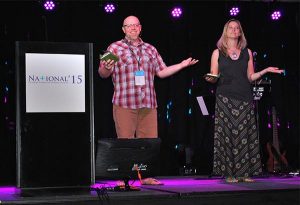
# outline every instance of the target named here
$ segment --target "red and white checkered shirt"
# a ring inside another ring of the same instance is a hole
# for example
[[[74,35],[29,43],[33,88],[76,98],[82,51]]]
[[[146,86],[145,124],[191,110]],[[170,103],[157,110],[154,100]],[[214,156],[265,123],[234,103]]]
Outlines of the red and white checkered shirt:
[[[154,77],[157,72],[163,70],[166,66],[162,59],[162,58],[154,46],[144,42],[140,38],[140,42],[138,46],[133,46],[128,40],[124,39],[113,43],[109,46],[107,50],[112,52],[118,55],[119,61],[115,64],[114,68],[112,75],[112,79],[114,86],[114,93],[112,103],[121,107],[134,109],[143,108],[156,108],[157,106],[156,96],[154,84]],[[135,85],[135,72],[139,70],[143,70],[145,74],[145,85]]]

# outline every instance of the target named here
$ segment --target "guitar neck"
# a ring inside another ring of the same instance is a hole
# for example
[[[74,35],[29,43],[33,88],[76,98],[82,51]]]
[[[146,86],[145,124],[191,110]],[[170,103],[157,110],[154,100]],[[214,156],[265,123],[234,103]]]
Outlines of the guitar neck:
[[[277,152],[280,153],[279,150],[279,142],[278,137],[277,122],[277,116],[275,107],[273,105],[272,110],[272,120],[273,124],[272,122],[273,126],[273,145]]]

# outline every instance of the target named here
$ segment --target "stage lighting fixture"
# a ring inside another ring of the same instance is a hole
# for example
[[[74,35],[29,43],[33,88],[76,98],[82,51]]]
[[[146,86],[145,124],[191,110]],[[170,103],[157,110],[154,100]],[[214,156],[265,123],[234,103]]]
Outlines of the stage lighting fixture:
[[[105,12],[108,13],[113,13],[115,11],[116,7],[113,5],[115,4],[109,3],[105,5],[104,8]]]
[[[237,16],[239,12],[239,8],[237,7],[232,7],[230,10],[230,15],[233,16]]]
[[[45,10],[50,11],[54,10],[56,5],[54,1],[48,0],[47,0],[43,2],[43,6]]]
[[[178,7],[175,7],[172,11],[171,13],[174,18],[179,18],[182,14],[182,9]]]
[[[274,20],[279,20],[281,16],[281,12],[277,10],[278,11],[274,11],[271,15],[271,19]]]

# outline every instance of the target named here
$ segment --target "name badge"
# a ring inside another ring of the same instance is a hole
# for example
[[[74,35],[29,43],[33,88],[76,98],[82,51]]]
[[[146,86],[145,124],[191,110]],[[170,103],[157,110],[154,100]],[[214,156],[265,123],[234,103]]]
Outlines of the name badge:
[[[142,71],[136,71],[135,74],[135,85],[145,85],[145,75],[144,71],[140,70]]]

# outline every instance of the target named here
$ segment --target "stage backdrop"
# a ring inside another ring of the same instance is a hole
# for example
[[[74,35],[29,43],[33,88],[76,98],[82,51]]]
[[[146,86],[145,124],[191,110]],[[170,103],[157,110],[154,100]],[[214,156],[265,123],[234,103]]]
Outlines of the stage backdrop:
[[[92,47],[92,43],[62,43],[40,42],[16,42],[16,64],[17,70],[16,74],[17,102],[16,122],[17,140],[17,186],[24,189],[36,188],[87,187],[94,183],[94,123],[93,116]]]

